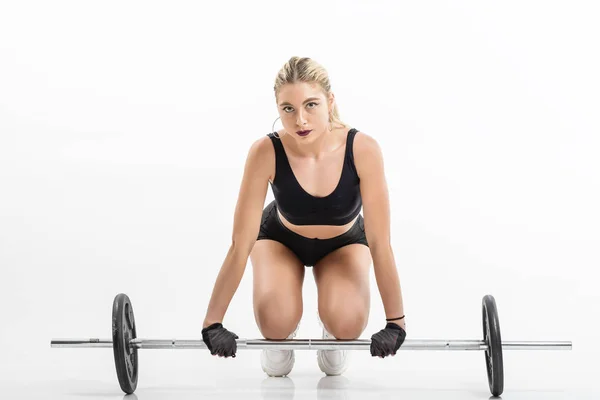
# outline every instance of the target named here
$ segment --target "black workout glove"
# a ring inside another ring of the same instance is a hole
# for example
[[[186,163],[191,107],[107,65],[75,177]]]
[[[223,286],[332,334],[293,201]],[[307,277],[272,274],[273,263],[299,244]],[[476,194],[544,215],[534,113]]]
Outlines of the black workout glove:
[[[212,355],[217,355],[227,357],[236,357],[237,346],[236,339],[240,338],[234,333],[229,331],[220,323],[213,323],[213,324],[203,329],[202,330],[202,337],[205,344],[206,344]]]
[[[388,322],[385,328],[377,333],[372,335],[371,340],[370,351],[372,356],[377,356],[383,358],[389,355],[395,355],[397,351],[405,340],[406,332],[403,328],[392,322]]]

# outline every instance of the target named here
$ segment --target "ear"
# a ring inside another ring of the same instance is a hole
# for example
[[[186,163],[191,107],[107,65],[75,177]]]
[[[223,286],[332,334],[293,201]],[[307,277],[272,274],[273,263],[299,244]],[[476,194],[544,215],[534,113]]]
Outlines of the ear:
[[[328,99],[329,106],[330,110],[333,110],[335,103],[335,96],[333,92],[331,92]]]

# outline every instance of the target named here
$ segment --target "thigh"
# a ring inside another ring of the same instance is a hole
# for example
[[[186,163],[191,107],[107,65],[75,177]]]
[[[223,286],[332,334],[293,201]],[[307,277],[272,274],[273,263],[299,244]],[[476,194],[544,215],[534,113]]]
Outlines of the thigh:
[[[302,290],[305,273],[305,267],[295,254],[282,243],[268,239],[256,240],[250,255],[253,273],[253,303],[255,311],[267,302],[279,307],[283,311],[302,314]]]
[[[372,260],[369,247],[359,243],[355,243],[338,248],[319,260],[312,269],[318,292],[319,309],[331,308],[333,306],[346,304],[356,306],[363,305],[368,311],[370,302],[370,289],[369,274]]]

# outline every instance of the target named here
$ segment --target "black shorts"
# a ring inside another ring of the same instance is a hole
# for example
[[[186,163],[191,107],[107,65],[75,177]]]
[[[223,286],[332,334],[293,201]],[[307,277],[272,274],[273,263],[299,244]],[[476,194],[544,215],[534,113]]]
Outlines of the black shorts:
[[[331,252],[339,248],[350,244],[359,243],[368,247],[368,243],[366,239],[363,216],[359,215],[356,221],[350,229],[341,235],[326,239],[310,238],[300,235],[286,227],[281,221],[278,215],[275,200],[265,207],[263,211],[259,233],[257,240],[266,239],[274,240],[283,244],[289,248],[299,259],[305,266],[312,267],[322,258]]]

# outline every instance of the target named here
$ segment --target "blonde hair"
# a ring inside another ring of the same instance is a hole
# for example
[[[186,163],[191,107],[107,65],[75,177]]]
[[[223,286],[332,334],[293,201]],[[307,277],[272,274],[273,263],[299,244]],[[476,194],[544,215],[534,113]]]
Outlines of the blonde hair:
[[[331,86],[328,74],[324,67],[312,59],[307,57],[300,57],[294,56],[289,59],[278,72],[275,80],[274,89],[276,101],[283,85],[303,82],[308,83],[315,83],[319,85],[327,98],[331,92]],[[337,103],[335,103],[333,109],[330,113],[330,121],[332,125],[335,124],[341,125],[341,127],[348,128],[349,126],[340,119]]]

